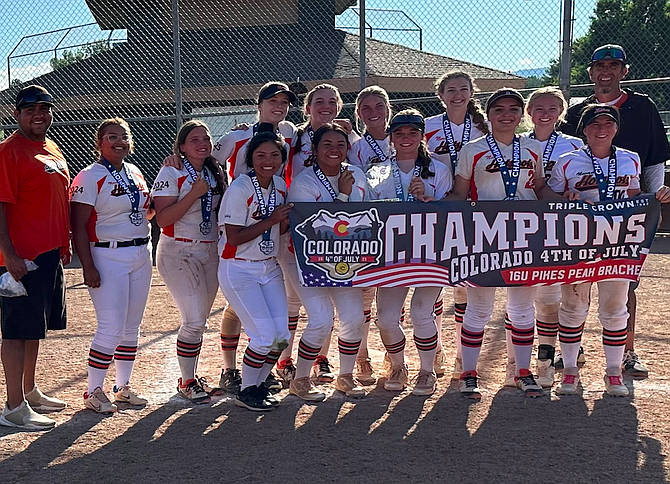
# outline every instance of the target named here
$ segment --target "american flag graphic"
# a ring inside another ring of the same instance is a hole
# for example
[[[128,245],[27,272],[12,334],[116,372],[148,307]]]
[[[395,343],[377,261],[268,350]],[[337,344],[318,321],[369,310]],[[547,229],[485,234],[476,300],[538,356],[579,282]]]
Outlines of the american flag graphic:
[[[351,281],[335,281],[331,279],[326,275],[312,272],[303,271],[302,274],[303,281],[303,285],[309,287],[348,287],[352,286]]]
[[[407,287],[444,286],[451,285],[449,278],[449,269],[434,264],[422,263],[411,263],[409,264],[401,264],[380,268],[361,271],[353,279],[353,286],[361,286],[366,287],[373,286],[396,287]]]

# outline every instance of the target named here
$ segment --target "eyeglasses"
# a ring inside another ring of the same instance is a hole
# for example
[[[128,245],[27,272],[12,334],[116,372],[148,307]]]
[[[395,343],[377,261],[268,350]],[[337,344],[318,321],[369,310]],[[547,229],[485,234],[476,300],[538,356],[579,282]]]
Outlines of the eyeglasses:
[[[102,138],[106,138],[112,144],[120,141],[124,143],[131,143],[132,141],[132,136],[128,134],[126,134],[120,135],[111,133],[103,136]]]
[[[611,59],[625,61],[626,57],[624,52],[621,49],[609,47],[595,52],[592,57],[592,62],[598,61],[606,59]]]

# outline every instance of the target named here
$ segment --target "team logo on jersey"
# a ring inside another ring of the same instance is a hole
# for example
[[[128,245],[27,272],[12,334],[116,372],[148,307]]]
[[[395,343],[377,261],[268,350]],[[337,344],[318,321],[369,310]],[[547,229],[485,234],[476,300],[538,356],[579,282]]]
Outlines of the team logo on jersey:
[[[113,182],[109,182],[114,184],[114,188],[111,190],[110,195],[116,197],[118,197],[125,196],[127,192],[126,191],[122,186],[117,183]]]
[[[63,174],[67,171],[67,166],[65,162],[57,158],[46,155],[38,154],[34,157],[44,164],[44,170],[47,174],[51,174],[56,173]]]
[[[323,209],[306,219],[296,227],[295,232],[302,237],[303,251],[307,265],[320,269],[326,273],[328,278],[334,281],[345,281],[350,280],[360,271],[368,267],[379,264],[382,256],[383,245],[381,235],[383,224],[376,209],[372,208],[368,210],[351,214],[343,212],[332,213]]]

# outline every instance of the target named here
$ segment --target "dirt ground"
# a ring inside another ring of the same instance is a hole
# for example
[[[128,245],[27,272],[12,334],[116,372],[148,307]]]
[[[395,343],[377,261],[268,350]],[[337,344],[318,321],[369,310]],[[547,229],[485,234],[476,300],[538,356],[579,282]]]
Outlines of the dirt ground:
[[[604,394],[601,328],[592,309],[585,329],[586,366],[582,369],[583,394],[559,398],[553,394],[534,400],[524,398],[517,390],[503,388],[505,352],[503,321],[504,292],[499,289],[494,317],[488,328],[480,362],[484,397],[480,403],[468,403],[448,378],[440,378],[437,392],[429,398],[412,396],[408,390],[396,395],[374,385],[364,400],[349,400],[326,385],[328,397],[324,403],[308,405],[283,391],[279,409],[262,415],[236,407],[229,396],[217,397],[210,405],[192,406],[175,394],[178,370],[174,346],[180,317],[168,292],[156,271],[142,328],[139,353],[132,384],[151,402],[143,409],[125,409],[108,418],[84,409],[82,395],[86,388],[87,352],[96,325],[93,309],[79,269],[67,269],[69,323],[66,331],[51,333],[41,348],[37,377],[42,390],[69,402],[67,410],[53,415],[59,426],[47,433],[18,432],[0,427],[0,483],[112,481],[136,482],[289,482],[293,483],[486,482],[506,483],[565,482],[654,483],[669,482],[670,462],[666,457],[670,443],[670,334],[666,298],[670,288],[670,238],[658,238],[645,267],[638,295],[638,350],[651,370],[649,380],[627,382],[632,397],[615,399]],[[217,383],[220,372],[218,326],[225,299],[218,296],[206,335],[198,373]],[[449,362],[454,360],[453,306],[446,297],[442,332]],[[369,338],[374,367],[381,370],[383,349],[374,324]],[[407,344],[411,376],[418,372],[418,358],[412,343]],[[4,382],[0,377],[0,399],[5,399]],[[329,355],[337,363],[336,345]]]

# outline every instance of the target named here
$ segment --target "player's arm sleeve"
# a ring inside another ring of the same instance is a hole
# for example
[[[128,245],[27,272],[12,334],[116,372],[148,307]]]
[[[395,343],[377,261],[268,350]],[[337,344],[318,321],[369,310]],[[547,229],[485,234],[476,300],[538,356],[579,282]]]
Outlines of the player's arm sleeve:
[[[355,180],[354,186],[352,192],[357,191],[357,195],[355,197],[351,197],[349,201],[370,201],[370,189],[367,182],[367,178],[363,172],[363,171],[356,167],[350,165],[349,169],[353,171]]]
[[[319,194],[311,182],[310,184],[304,177],[299,177],[292,182],[288,193],[288,197],[287,201],[292,203],[309,202],[315,202],[317,199]]]
[[[562,155],[554,165],[549,179],[547,185],[555,192],[559,194],[563,194],[568,189],[567,184],[565,177],[564,167],[566,161]]]
[[[94,179],[90,170],[81,170],[74,179],[70,187],[70,201],[87,205],[94,206],[98,195],[98,185]]]
[[[664,184],[665,172],[665,164],[661,163],[645,167],[642,170],[642,185],[646,193],[655,193]]]
[[[162,167],[159,172],[155,180],[151,191],[152,197],[159,197],[163,196],[168,197],[179,197],[179,190],[178,183],[179,175],[176,169],[172,167]]]
[[[455,175],[463,178],[469,180],[472,178],[473,174],[472,172],[473,168],[474,158],[473,144],[467,143],[461,150],[458,163],[456,167]]]
[[[233,138],[232,132],[228,133],[222,137],[216,142],[212,151],[212,156],[218,161],[221,166],[226,167],[227,159],[234,153],[235,142]]]
[[[247,202],[248,198],[245,194],[240,185],[236,184],[232,184],[225,193],[223,197],[220,209],[219,224],[221,226],[225,224],[231,225],[242,226],[246,225],[247,208],[248,208]]]
[[[435,182],[436,180],[435,198],[439,200],[443,198],[452,190],[453,186],[453,178],[450,168],[438,161],[433,163],[435,167]]]
[[[8,154],[6,151],[0,153],[0,202],[15,205],[18,193],[18,169],[17,171],[16,161],[12,155]]]

